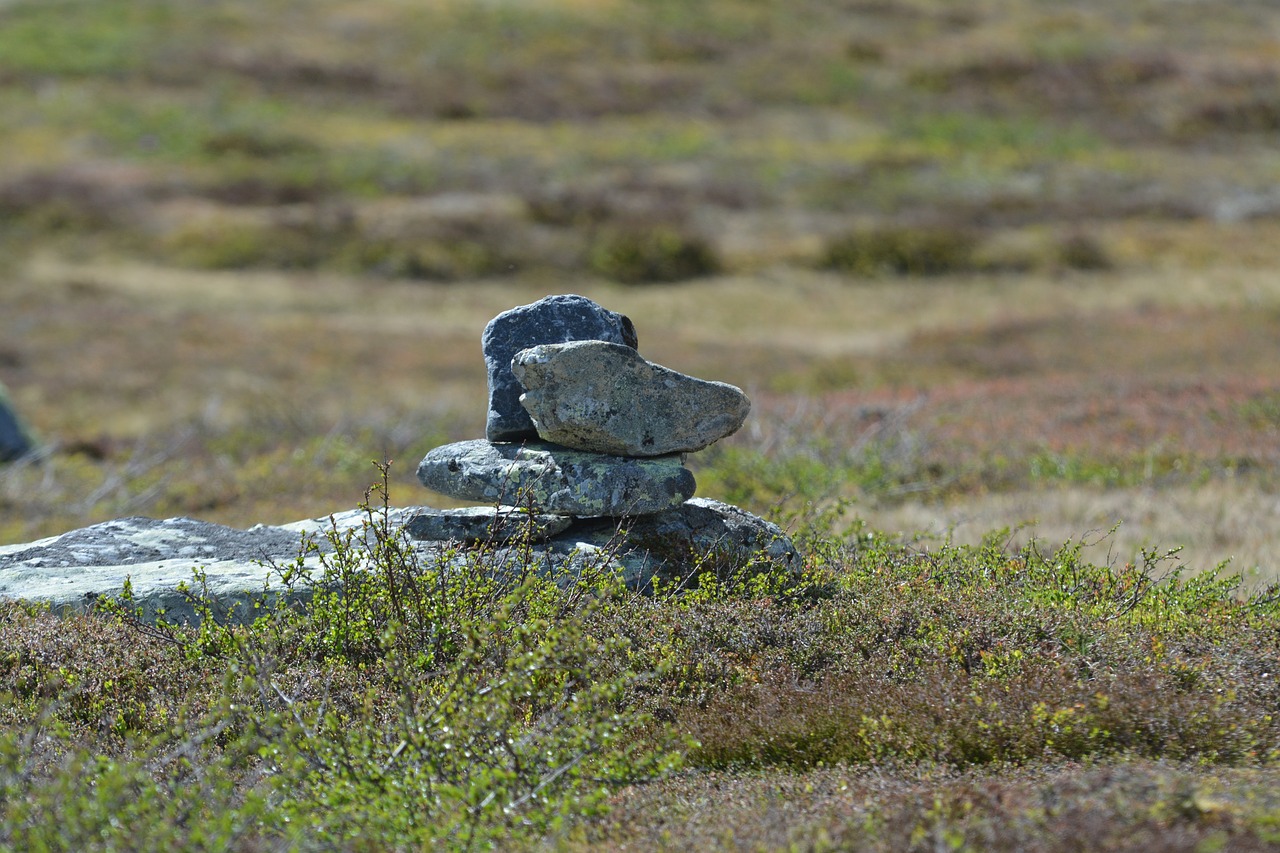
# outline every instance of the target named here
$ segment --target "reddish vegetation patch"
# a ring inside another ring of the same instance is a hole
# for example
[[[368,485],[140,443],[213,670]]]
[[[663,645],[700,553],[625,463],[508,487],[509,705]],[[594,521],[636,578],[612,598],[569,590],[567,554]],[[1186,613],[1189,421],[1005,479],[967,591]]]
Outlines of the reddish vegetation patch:
[[[986,378],[1063,374],[1086,374],[1099,377],[1216,376],[1280,376],[1280,313],[1267,309],[1180,310],[1145,307],[1122,312],[1091,313],[1009,320],[972,328],[940,330],[916,335],[901,355],[902,369],[940,378],[965,377]]]
[[[939,444],[965,446],[982,455],[1012,453],[1036,448],[1105,457],[1147,453],[1176,454],[1266,462],[1280,460],[1280,402],[1280,381],[1255,378],[1229,379],[1177,379],[1048,377],[961,383],[928,393],[915,421],[925,427]]]
[[[1268,466],[1280,463],[1280,380],[1256,378],[1225,379],[1101,378],[1057,375],[1015,379],[969,380],[925,391],[843,392],[826,396],[822,410],[823,433],[836,442],[894,439],[909,435],[926,460],[949,468],[961,460],[976,466],[1048,452],[1102,461],[1111,460],[1194,458],[1239,467]]]
[[[1029,458],[1054,453],[1082,463],[1129,466],[1145,480],[1165,473],[1268,469],[1280,462],[1280,349],[1275,345],[1278,319],[1265,313],[1141,311],[1109,316],[1053,318],[917,336],[893,363],[899,375],[892,386],[826,393],[818,403],[768,395],[757,401],[757,412],[769,411],[781,431],[822,435],[834,446],[852,448],[889,443],[918,468],[980,475],[984,486],[1023,472]]]

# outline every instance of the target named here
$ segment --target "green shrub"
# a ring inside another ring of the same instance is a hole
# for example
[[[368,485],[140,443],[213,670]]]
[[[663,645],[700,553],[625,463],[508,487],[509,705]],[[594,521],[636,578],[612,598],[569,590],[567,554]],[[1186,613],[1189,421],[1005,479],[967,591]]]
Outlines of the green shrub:
[[[1085,234],[1076,233],[1064,238],[1058,246],[1058,262],[1069,269],[1088,271],[1106,270],[1114,266],[1112,259],[1102,244],[1095,238]]]
[[[42,770],[34,757],[37,728],[26,733],[0,732],[0,849],[39,851],[120,850],[240,850],[261,833],[261,821],[270,814],[263,792],[239,790],[252,757],[227,749],[218,757],[209,750],[209,742],[223,733],[225,727],[212,719],[194,731],[175,730],[173,739],[136,758],[117,758],[85,746],[68,745],[65,730],[57,726],[39,735],[49,741],[60,741],[65,752],[53,771]]]
[[[898,275],[905,276],[933,276],[972,271],[976,268],[975,257],[978,241],[974,234],[964,230],[944,228],[882,228],[863,231],[837,238],[829,243],[821,260],[823,267],[851,275],[864,276]]]
[[[419,241],[367,239],[357,236],[338,248],[334,263],[340,268],[363,273],[436,281],[453,281],[512,273],[517,269],[517,261],[500,250],[492,241],[482,239],[428,240]]]
[[[257,267],[288,269],[310,269],[318,265],[330,247],[322,235],[309,228],[242,222],[217,222],[213,223],[194,223],[183,227],[169,236],[165,245],[171,257],[179,263],[203,269],[243,269]]]
[[[1275,694],[1270,684],[1242,685],[1229,668],[1267,666],[1278,603],[1274,587],[1241,601],[1236,596],[1240,579],[1211,571],[1184,578],[1180,569],[1164,570],[1177,552],[1144,552],[1140,565],[1096,566],[1081,561],[1081,542],[1043,553],[1035,545],[1012,555],[1001,545],[1007,535],[994,534],[978,548],[943,546],[931,552],[860,532],[840,559],[829,563],[835,585],[802,606],[808,633],[779,630],[777,614],[737,622],[733,647],[768,660],[688,718],[699,744],[689,761],[703,767],[762,766],[811,767],[849,763],[918,762],[968,765],[1042,760],[1047,756],[1078,760],[1118,754],[1233,764],[1273,760],[1280,752],[1280,723],[1265,707]],[[696,618],[686,617],[684,630],[714,636]]]
[[[722,268],[719,259],[710,245],[702,239],[671,228],[659,226],[654,227],[620,228],[607,229],[596,235],[589,252],[589,266],[595,273],[621,283],[674,282],[714,274]]]
[[[1024,762],[1050,756],[1080,760],[1121,752],[1159,758],[1236,762],[1275,751],[1277,732],[1271,720],[1254,716],[1245,704],[1178,689],[1174,673],[1145,676],[1134,673],[1111,678],[1103,686],[1081,680],[1051,661],[1027,663],[993,689],[990,682],[977,686],[969,673],[930,665],[906,681],[865,673],[832,678],[816,686],[773,678],[714,703],[696,731],[703,746],[691,756],[693,763],[716,768],[737,764],[806,767],[891,760],[941,762],[959,766]]]

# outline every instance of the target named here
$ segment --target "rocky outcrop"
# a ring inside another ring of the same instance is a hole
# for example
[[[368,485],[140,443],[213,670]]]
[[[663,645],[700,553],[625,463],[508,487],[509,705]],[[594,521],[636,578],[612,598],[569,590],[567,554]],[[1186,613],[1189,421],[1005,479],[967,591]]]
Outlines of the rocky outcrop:
[[[696,486],[692,473],[683,466],[680,455],[635,459],[579,451],[536,440],[522,444],[470,440],[438,447],[430,451],[418,466],[418,477],[425,487],[456,499],[523,505],[530,504],[539,512],[575,516],[628,516],[658,512],[675,507],[692,496]]]
[[[499,442],[537,438],[537,430],[518,400],[523,390],[512,373],[511,362],[517,352],[541,344],[585,340],[604,340],[634,348],[638,346],[636,331],[630,319],[618,313],[605,309],[593,301],[581,296],[569,294],[547,297],[531,304],[511,309],[498,315],[489,322],[482,335],[482,351],[487,370],[489,403],[486,426],[486,439]]]
[[[601,341],[581,341],[537,346],[517,353],[510,367],[525,391],[519,400],[544,440],[580,450],[624,456],[645,457],[698,451],[740,429],[751,407],[743,391],[729,384],[698,379],[644,360],[633,348]]]
[[[227,606],[259,596],[275,565],[285,565],[300,555],[303,534],[317,534],[323,526],[319,519],[288,526],[259,525],[244,531],[189,518],[153,519],[136,517],[110,521],[24,545],[0,546],[0,597],[48,603],[56,610],[89,610],[104,596],[118,596],[128,581],[146,616],[153,618],[162,611],[173,621],[195,621],[196,612],[178,586],[191,583],[196,569],[204,571],[209,596]],[[354,513],[334,520],[344,530],[360,524]],[[308,558],[316,566],[317,556]]]
[[[111,521],[28,544],[0,546],[0,598],[44,602],[57,611],[93,610],[106,596],[119,596],[128,582],[141,617],[154,620],[161,613],[170,622],[197,622],[200,613],[180,584],[209,597],[213,611],[233,620],[253,617],[252,601],[285,590],[281,573],[296,563],[300,555],[317,580],[322,579],[324,559],[335,549],[325,531],[354,548],[357,564],[367,561],[382,516],[355,509],[338,515],[276,526],[260,525],[243,530],[188,518],[165,519],[130,518]],[[531,567],[564,583],[572,583],[589,567],[619,577],[631,590],[646,591],[657,576],[677,579],[697,570],[737,570],[759,561],[798,568],[800,559],[780,528],[720,502],[694,499],[670,510],[638,519],[557,519],[568,528],[545,538],[537,517],[507,516],[514,524],[534,523],[536,536],[505,536],[522,541],[517,547],[504,547],[504,537],[475,539],[464,529],[446,539],[417,539],[423,531],[413,519],[441,512],[425,508],[389,509],[385,525],[391,536],[403,537],[404,551],[420,564],[461,571],[522,572]]]

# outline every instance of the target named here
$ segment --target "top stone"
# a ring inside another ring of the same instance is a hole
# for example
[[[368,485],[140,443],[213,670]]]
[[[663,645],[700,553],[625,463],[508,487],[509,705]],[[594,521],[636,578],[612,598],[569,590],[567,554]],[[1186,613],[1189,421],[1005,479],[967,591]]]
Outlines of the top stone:
[[[694,378],[643,359],[630,347],[599,341],[582,341],[541,345],[519,352],[512,361],[512,371],[526,390],[520,401],[534,421],[541,439],[578,450],[632,457],[647,457],[697,451],[736,431],[743,424],[751,405],[745,394],[733,385]]]
[[[488,323],[481,338],[488,377],[489,403],[486,427],[487,440],[503,442],[537,438],[537,429],[519,399],[523,390],[512,373],[511,361],[518,352],[538,345],[587,340],[600,340],[635,348],[638,342],[634,325],[626,316],[606,309],[586,297],[571,294],[550,296],[528,305],[517,307],[502,313]]]

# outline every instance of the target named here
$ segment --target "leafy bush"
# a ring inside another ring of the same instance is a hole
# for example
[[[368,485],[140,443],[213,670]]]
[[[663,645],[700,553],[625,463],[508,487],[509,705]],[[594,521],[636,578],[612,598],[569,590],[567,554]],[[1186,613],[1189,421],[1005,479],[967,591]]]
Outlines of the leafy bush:
[[[866,276],[898,275],[909,276],[934,276],[973,270],[976,266],[974,258],[978,243],[976,236],[968,231],[946,228],[915,228],[898,227],[867,230],[837,238],[829,243],[821,261],[823,267],[851,275]]]
[[[1112,259],[1104,247],[1097,239],[1085,234],[1076,233],[1067,237],[1058,245],[1058,260],[1064,266],[1070,269],[1089,271],[1110,269],[1114,265]]]
[[[337,267],[357,272],[436,281],[453,281],[508,273],[517,270],[517,261],[496,245],[496,240],[477,239],[439,240],[390,240],[356,237],[339,246],[334,260]]]
[[[590,250],[589,266],[597,274],[622,283],[673,282],[714,274],[720,269],[720,262],[712,247],[699,237],[687,235],[666,226],[605,229],[596,236]]]
[[[169,236],[165,243],[173,261],[203,269],[243,269],[257,267],[292,269],[308,269],[316,267],[329,248],[322,236],[311,229],[244,222],[225,222],[187,225]]]
[[[995,536],[978,548],[943,547],[930,554],[869,535],[837,563],[833,587],[807,607],[814,633],[802,638],[773,629],[771,644],[759,634],[755,653],[770,660],[691,717],[692,734],[701,742],[689,760],[703,767],[776,766],[796,768],[885,761],[940,762],[960,766],[1057,758],[1084,759],[1116,754],[1230,763],[1272,760],[1280,755],[1280,721],[1263,708],[1276,697],[1271,683],[1242,686],[1209,659],[1225,654],[1235,666],[1268,668],[1276,650],[1265,637],[1278,613],[1274,588],[1242,602],[1234,597],[1240,579],[1209,572],[1183,579],[1179,570],[1163,571],[1177,552],[1144,552],[1142,565],[1094,566],[1081,561],[1079,541],[1045,554],[1034,543],[1017,556],[1006,553]]]

